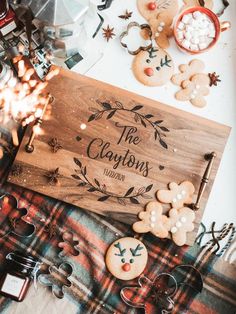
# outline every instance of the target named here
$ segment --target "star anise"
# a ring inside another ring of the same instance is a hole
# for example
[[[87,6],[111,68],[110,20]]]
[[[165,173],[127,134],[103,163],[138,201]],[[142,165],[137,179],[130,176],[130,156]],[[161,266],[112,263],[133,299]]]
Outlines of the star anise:
[[[50,171],[46,174],[45,175],[46,178],[48,178],[48,184],[51,185],[57,185],[59,182],[59,178],[61,178],[61,175],[59,173],[59,168],[54,169],[56,170]]]
[[[103,36],[107,41],[107,42],[111,39],[113,39],[113,36],[116,36],[114,32],[113,33],[114,29],[115,28],[110,28],[110,27],[108,24],[107,28],[103,28]]]
[[[118,17],[122,19],[127,20],[132,16],[133,12],[129,12],[127,9],[124,14],[119,16]]]
[[[22,174],[23,170],[22,166],[18,164],[14,164],[11,169],[11,175],[15,177],[20,176]]]
[[[49,234],[49,238],[51,239],[53,237],[57,234],[57,228],[56,224],[50,223],[49,223],[45,226],[44,231],[45,232]]]
[[[59,142],[57,138],[52,138],[48,143],[48,145],[52,148],[52,152],[55,153],[59,150],[63,148],[63,147]]]
[[[217,73],[215,72],[211,73],[208,73],[208,75],[210,79],[210,87],[214,85],[215,86],[217,86],[217,83],[222,81],[219,79],[219,75],[215,74]]]

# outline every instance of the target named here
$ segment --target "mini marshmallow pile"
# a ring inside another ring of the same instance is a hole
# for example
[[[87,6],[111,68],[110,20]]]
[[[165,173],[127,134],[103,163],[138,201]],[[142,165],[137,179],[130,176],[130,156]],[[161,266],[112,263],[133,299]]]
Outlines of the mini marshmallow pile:
[[[214,39],[216,33],[215,26],[213,22],[208,15],[199,11],[195,11],[195,12],[184,15],[178,25],[177,32],[177,38],[180,43],[184,48],[189,49],[193,51],[199,51],[204,49],[208,47]]]

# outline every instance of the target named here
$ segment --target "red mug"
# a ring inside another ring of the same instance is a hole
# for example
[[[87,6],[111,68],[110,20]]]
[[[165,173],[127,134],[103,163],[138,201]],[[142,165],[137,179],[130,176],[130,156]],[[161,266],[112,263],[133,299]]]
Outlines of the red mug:
[[[215,13],[208,9],[204,7],[200,6],[196,6],[187,9],[182,12],[181,13],[177,18],[174,27],[174,38],[177,45],[179,49],[190,54],[197,54],[202,53],[207,51],[215,45],[218,40],[220,36],[220,33],[230,28],[232,24],[228,21],[220,22],[219,19]],[[199,11],[202,13],[206,14],[212,21],[214,23],[215,29],[216,34],[213,40],[209,45],[209,46],[204,49],[196,51],[194,50],[188,49],[182,46],[180,41],[178,40],[177,35],[177,30],[178,26],[184,15],[195,12],[195,11]]]

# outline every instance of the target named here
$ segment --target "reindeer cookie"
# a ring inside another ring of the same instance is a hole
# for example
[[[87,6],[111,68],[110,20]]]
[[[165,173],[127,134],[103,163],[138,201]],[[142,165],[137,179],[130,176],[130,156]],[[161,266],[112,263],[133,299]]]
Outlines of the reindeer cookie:
[[[183,101],[190,101],[192,105],[196,106],[197,107],[204,107],[207,103],[204,97],[208,95],[209,93],[209,89],[210,79],[208,75],[206,74],[196,74],[189,80],[183,82],[182,85],[182,89],[175,94],[175,98],[178,100]]]
[[[154,234],[156,236],[160,238],[164,238],[168,237],[168,232],[170,229],[170,223],[168,219],[165,215],[162,214],[163,210],[162,206],[159,202],[153,201],[148,203],[146,207],[146,211],[144,211],[140,212],[138,216],[141,220],[142,221],[135,222],[133,225],[133,230],[138,233],[145,233],[150,232]]]
[[[204,63],[200,60],[196,59],[193,60],[188,63],[190,64],[181,64],[179,67],[179,69],[180,73],[176,74],[173,75],[171,79],[172,83],[176,85],[181,86],[184,81],[189,80],[190,80],[192,76],[198,73],[202,73],[205,67]]]
[[[169,54],[164,50],[160,48],[152,48],[147,51],[142,51],[138,53],[135,57],[133,61],[132,69],[135,76],[138,81],[147,86],[159,86],[163,85],[170,80],[174,70],[173,62]]]
[[[157,46],[164,49],[169,47],[169,38],[172,36],[173,32],[172,28],[171,27],[171,22],[168,15],[165,13],[158,15],[158,18],[152,19],[149,22],[152,30],[153,38],[155,39]]]
[[[126,237],[117,240],[111,244],[107,251],[105,259],[106,265],[111,274],[117,278],[123,280],[131,280],[139,276],[143,272],[145,268],[147,263],[148,255],[147,250],[144,244],[140,241],[134,238],[130,237]]]
[[[174,16],[177,14],[178,10],[178,0],[137,0],[137,6],[140,13],[147,21],[150,21],[150,19],[157,18],[159,14],[164,13],[168,16],[171,25]]]
[[[171,204],[172,208],[176,208],[177,209],[181,208],[186,204],[191,204],[193,200],[192,198],[194,193],[195,189],[192,183],[188,181],[185,181],[179,184],[172,182],[169,185],[169,190],[158,190],[157,193],[157,199],[161,202],[167,204]]]
[[[183,0],[183,1],[185,4],[183,8],[181,9],[183,10],[187,9],[189,7],[200,6],[199,0]],[[208,9],[212,10],[213,6],[213,0],[205,0],[204,3],[205,1],[204,7],[208,8]]]

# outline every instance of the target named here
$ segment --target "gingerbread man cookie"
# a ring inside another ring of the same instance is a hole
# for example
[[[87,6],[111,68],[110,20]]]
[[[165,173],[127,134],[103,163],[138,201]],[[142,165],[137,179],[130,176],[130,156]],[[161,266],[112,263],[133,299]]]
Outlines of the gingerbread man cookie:
[[[148,203],[146,207],[146,211],[144,211],[140,212],[138,216],[141,220],[142,221],[135,222],[133,225],[133,230],[138,233],[145,233],[150,232],[154,234],[156,236],[160,238],[164,238],[168,237],[168,232],[170,229],[170,223],[168,219],[165,215],[162,214],[163,210],[162,206],[159,202],[153,201]]]
[[[181,86],[184,81],[189,80],[190,80],[192,76],[198,73],[202,73],[205,67],[204,63],[200,60],[196,59],[193,60],[188,63],[190,64],[181,64],[179,67],[180,73],[176,74],[173,75],[171,79],[172,83],[176,85]]]
[[[148,257],[147,249],[143,243],[137,239],[130,237],[126,237],[117,240],[111,244],[107,251],[105,259],[106,265],[111,274],[117,278],[123,280],[131,280],[139,276],[144,270],[146,266]]]
[[[152,30],[153,36],[158,46],[164,49],[169,47],[169,38],[172,36],[173,32],[173,31],[171,27],[171,22],[168,16],[169,15],[167,15],[163,13],[158,16],[158,18],[152,19],[149,21]]]
[[[194,226],[193,222],[195,218],[195,214],[194,211],[187,207],[184,207],[179,209],[173,208],[169,211],[169,221],[171,224],[170,232],[172,237],[172,239],[175,243],[176,245],[181,246],[185,244],[186,244],[187,237],[187,233],[192,231],[194,230]]]
[[[169,185],[169,190],[158,190],[157,193],[157,197],[160,202],[168,204],[171,204],[172,207],[177,209],[181,208],[186,204],[190,204],[192,203],[192,199],[195,189],[192,183],[188,181],[185,181],[179,184],[172,182]]]
[[[183,0],[185,4],[183,8],[182,9],[184,10],[190,7],[200,6],[199,0]],[[213,0],[205,0],[204,7],[208,8],[208,9],[212,10],[214,2],[213,4]]]
[[[138,81],[145,85],[150,86],[160,86],[165,84],[171,77],[173,73],[174,69],[173,61],[169,55],[166,51],[160,48],[152,48],[147,51],[143,51],[139,52],[139,54],[135,56],[132,67],[134,75]]]
[[[168,15],[170,23],[172,22],[174,16],[177,14],[178,10],[178,0],[137,0],[137,6],[140,13],[148,22],[151,19],[158,18],[159,14],[164,12]]]
[[[209,93],[209,89],[210,79],[208,75],[206,74],[196,74],[189,80],[183,82],[182,85],[182,89],[175,94],[175,98],[178,100],[183,101],[190,101],[192,105],[196,106],[197,107],[203,107],[206,105],[206,101],[204,97],[208,95]]]

